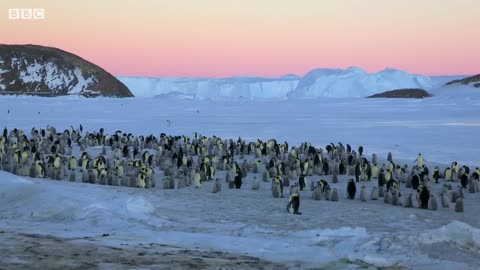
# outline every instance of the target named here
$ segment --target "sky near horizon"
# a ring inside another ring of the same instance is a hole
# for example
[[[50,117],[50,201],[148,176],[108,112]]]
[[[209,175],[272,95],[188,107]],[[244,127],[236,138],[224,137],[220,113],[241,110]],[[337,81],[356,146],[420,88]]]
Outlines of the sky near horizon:
[[[8,0],[0,2],[0,44],[36,44],[56,47],[76,54],[100,66],[116,76],[195,77],[263,76],[275,77],[293,73],[301,76],[315,68],[345,68],[356,65],[370,72],[377,72],[388,67],[426,75],[480,74],[480,0],[338,0],[334,1],[314,0],[289,1],[285,0],[172,0],[101,0],[64,1],[60,0]],[[9,8],[44,8],[45,20],[8,20]]]

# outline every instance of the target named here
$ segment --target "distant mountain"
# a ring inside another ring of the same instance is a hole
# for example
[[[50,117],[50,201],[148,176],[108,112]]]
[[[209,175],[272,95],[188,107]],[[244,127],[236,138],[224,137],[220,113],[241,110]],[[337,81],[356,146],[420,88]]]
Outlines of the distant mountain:
[[[229,99],[233,98],[260,99],[314,98],[327,97],[339,98],[348,97],[366,97],[374,94],[396,89],[412,88],[429,90],[437,87],[452,79],[464,78],[460,76],[443,76],[433,77],[411,74],[404,71],[393,69],[386,69],[377,73],[368,73],[359,67],[353,67],[346,69],[314,69],[301,78],[295,75],[286,75],[279,78],[244,77],[235,77],[218,79],[204,78],[154,78],[132,77],[118,77],[118,79],[128,86],[137,97],[149,97],[162,96],[197,99]]]
[[[433,89],[429,90],[429,93],[433,95],[438,97],[459,98],[464,98],[468,99],[475,98],[480,98],[480,73],[479,75],[471,76],[448,81],[448,82],[441,86]]]
[[[376,73],[369,73],[358,67],[352,67],[344,70],[338,69],[315,69],[305,75],[300,81],[297,88],[290,95],[291,97],[300,98],[333,97],[365,97],[374,94],[395,89],[410,88],[432,88],[434,84],[430,77],[412,74],[399,70],[393,69],[386,69]]]
[[[73,95],[80,95],[88,97],[100,96],[117,97],[133,97],[133,95],[125,85],[105,70],[71,53],[56,48],[33,45],[0,45],[0,94],[25,94],[50,96]]]
[[[393,90],[385,92],[372,95],[367,98],[421,98],[430,97],[431,95],[426,91],[422,89],[396,89],[398,90]]]
[[[251,77],[236,77],[219,79],[201,78],[159,78],[137,77],[119,77],[117,78],[130,88],[136,97],[173,97],[203,100],[204,99],[216,100],[227,99],[281,99],[286,98],[288,93],[297,87],[299,79],[294,77],[271,78]]]
[[[454,84],[461,85],[469,85],[478,88],[480,88],[480,74],[461,79],[454,80],[447,83],[444,85],[456,85]]]

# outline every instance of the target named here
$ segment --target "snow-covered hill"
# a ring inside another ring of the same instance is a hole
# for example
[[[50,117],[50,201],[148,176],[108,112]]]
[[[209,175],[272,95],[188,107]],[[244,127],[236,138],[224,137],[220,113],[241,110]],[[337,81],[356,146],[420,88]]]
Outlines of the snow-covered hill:
[[[389,90],[407,88],[419,88],[427,90],[438,87],[453,79],[464,78],[460,76],[445,76],[433,77],[411,74],[404,71],[393,69],[386,69],[377,73],[368,73],[359,67],[354,67],[343,70],[339,69],[316,69],[309,72],[303,78],[291,74],[276,78],[246,77],[237,77],[217,79],[203,78],[156,78],[134,77],[117,77],[138,97],[173,96],[192,99],[229,99],[233,98],[262,99],[310,98],[329,97],[341,98],[346,97],[364,97]]]
[[[123,97],[133,97],[131,93],[120,81],[103,69],[75,55],[56,48],[33,45],[0,45],[0,94],[24,94],[50,96],[69,95],[98,96]]]
[[[431,90],[430,93],[435,96],[446,97],[452,97],[475,98],[480,98],[480,75],[476,75],[471,77],[463,78],[456,78],[446,83],[440,87]]]

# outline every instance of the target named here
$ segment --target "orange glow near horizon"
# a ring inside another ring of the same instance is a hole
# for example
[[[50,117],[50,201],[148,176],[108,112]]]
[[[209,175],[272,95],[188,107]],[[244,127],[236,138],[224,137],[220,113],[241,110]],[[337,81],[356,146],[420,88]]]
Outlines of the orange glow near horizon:
[[[470,0],[424,0],[420,1],[348,0],[331,1],[311,0],[294,1],[254,0],[233,1],[211,0],[195,1],[129,0],[123,1],[105,0],[65,1],[49,0],[44,1],[22,0],[18,1],[1,1],[0,6],[0,44],[34,44],[56,47],[76,54],[104,68],[115,75],[176,77],[181,76],[204,77],[222,77],[246,75],[275,77],[290,73],[302,75],[314,68],[344,68],[358,66],[371,73],[390,67],[427,75],[468,74],[480,74],[480,17],[477,13],[480,8],[480,1]],[[8,8],[45,8],[45,20],[8,20]]]

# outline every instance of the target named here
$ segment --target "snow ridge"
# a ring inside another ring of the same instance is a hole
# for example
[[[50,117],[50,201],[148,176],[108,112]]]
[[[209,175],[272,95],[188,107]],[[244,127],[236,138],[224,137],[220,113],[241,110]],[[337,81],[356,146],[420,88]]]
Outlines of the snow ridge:
[[[133,92],[136,97],[148,97],[165,96],[181,98],[202,100],[207,99],[215,100],[222,99],[296,99],[330,97],[328,98],[364,97],[386,91],[404,88],[419,88],[427,90],[437,87],[446,80],[442,77],[434,77],[412,74],[400,70],[388,68],[377,73],[368,73],[360,67],[352,67],[345,69],[314,69],[302,77],[290,74],[277,78],[245,77],[235,77],[218,79],[202,78],[158,78],[136,77],[116,77],[122,82]]]

